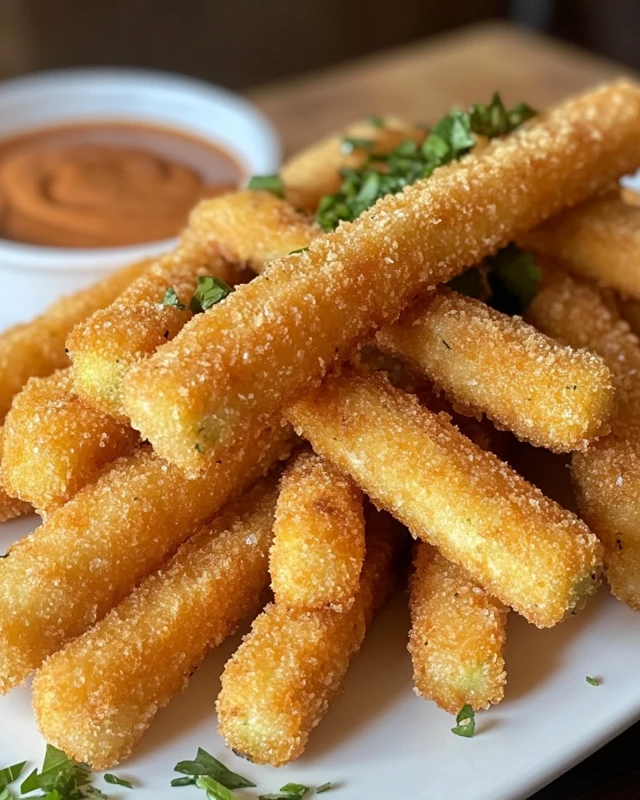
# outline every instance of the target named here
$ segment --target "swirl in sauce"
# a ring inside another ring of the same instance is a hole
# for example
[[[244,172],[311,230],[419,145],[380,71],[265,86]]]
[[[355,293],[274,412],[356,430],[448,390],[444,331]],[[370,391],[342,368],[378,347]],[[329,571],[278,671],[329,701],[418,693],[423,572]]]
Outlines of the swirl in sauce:
[[[242,171],[230,155],[207,143],[170,129],[112,123],[37,130],[0,143],[0,237],[32,244],[63,247],[102,247],[128,245],[174,237],[186,223],[189,211],[200,199],[234,188],[241,181]]]

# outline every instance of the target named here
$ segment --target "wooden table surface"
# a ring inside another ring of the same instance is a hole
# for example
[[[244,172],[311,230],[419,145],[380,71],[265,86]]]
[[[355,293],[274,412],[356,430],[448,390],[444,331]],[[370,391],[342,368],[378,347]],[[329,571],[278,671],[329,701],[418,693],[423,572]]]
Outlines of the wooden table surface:
[[[285,154],[289,154],[330,132],[339,130],[348,122],[371,114],[394,113],[409,120],[428,122],[438,118],[454,104],[465,106],[478,101],[487,101],[494,90],[499,89],[508,104],[523,100],[538,109],[597,83],[631,72],[623,67],[555,41],[524,31],[506,23],[490,23],[463,30],[319,73],[256,89],[249,93],[250,98],[273,120],[281,135]],[[638,800],[640,796],[640,727],[639,723],[535,796],[535,800]]]

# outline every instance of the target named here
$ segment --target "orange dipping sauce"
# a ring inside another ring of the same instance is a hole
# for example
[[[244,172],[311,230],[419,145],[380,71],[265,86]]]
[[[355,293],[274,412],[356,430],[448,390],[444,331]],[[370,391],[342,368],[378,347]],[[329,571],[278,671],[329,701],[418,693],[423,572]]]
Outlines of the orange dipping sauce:
[[[237,187],[244,176],[242,169],[232,156],[214,145],[169,128],[105,122],[44,129],[22,134],[0,142],[0,238],[31,244],[72,248],[101,248],[144,243],[174,237],[186,224],[189,212],[199,200]]]

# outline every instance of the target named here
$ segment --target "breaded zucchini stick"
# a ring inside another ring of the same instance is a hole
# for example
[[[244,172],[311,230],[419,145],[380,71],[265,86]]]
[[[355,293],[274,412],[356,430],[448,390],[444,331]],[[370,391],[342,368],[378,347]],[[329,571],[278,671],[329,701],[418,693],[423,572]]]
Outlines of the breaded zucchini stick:
[[[374,518],[367,525],[367,553],[359,589],[354,605],[343,611],[329,609],[306,611],[271,603],[254,622],[251,631],[226,666],[222,678],[222,690],[217,701],[219,731],[230,748],[240,755],[256,763],[281,766],[300,756],[305,749],[310,733],[327,712],[330,703],[339,692],[349,665],[362,644],[367,627],[394,587],[394,562],[402,541],[397,531],[390,529],[388,521]]]
[[[430,412],[413,397],[393,388],[381,374],[359,376],[347,373],[327,379],[321,387],[293,405],[286,413],[298,432],[310,441],[314,449],[346,472],[375,501],[407,526],[413,535],[434,544],[444,556],[466,570],[481,586],[539,627],[551,627],[583,604],[599,583],[602,555],[602,546],[582,521],[549,499],[491,453],[484,452],[450,423],[448,415]]]
[[[47,660],[37,673],[33,684],[33,704],[38,725],[45,739],[75,759],[99,769],[111,767],[128,757],[151,723],[156,713],[186,686],[192,673],[202,662],[206,654],[234,632],[241,621],[259,611],[262,592],[268,584],[268,549],[271,541],[276,493],[274,480],[257,485],[231,505],[180,548],[172,560],[148,578],[98,624]]]
[[[174,336],[192,316],[189,309],[163,304],[166,289],[173,288],[181,302],[187,307],[196,287],[199,276],[215,275],[231,285],[243,278],[243,273],[221,255],[214,241],[207,239],[203,231],[200,237],[183,235],[180,245],[172,252],[159,258],[107,307],[99,310],[74,328],[67,340],[67,348],[73,363],[75,386],[78,395],[101,411],[126,422],[126,417],[121,404],[121,383],[129,367],[150,354]],[[197,206],[191,217],[198,215]]]
[[[216,242],[223,256],[231,263],[240,265],[260,274],[268,264],[296,250],[306,248],[315,237],[322,234],[322,230],[313,221],[311,217],[296,211],[292,205],[270,192],[262,191],[244,190],[202,202],[194,211],[191,218],[191,232],[195,236],[201,228],[205,236]]]
[[[376,336],[378,346],[402,359],[435,382],[464,413],[478,415],[483,412],[499,426],[511,430],[522,439],[558,452],[583,449],[589,440],[603,432],[611,413],[614,395],[610,372],[597,357],[562,347],[519,319],[495,312],[480,301],[443,289],[414,305],[395,323],[382,329]],[[311,243],[320,231],[284,201],[269,193],[244,191],[210,204],[208,223],[229,260],[251,265],[257,272],[268,261]]]
[[[579,277],[593,279],[612,287],[635,299],[640,299],[640,206],[625,203],[618,188],[590,199],[575,208],[566,211],[520,237],[519,242],[522,246],[542,256],[550,258]]]
[[[66,502],[84,486],[96,479],[105,465],[132,450],[138,441],[137,433],[128,426],[96,410],[78,397],[74,392],[72,371],[68,368],[45,378],[32,378],[16,398],[5,421],[4,450],[2,461],[2,470],[6,488],[15,496],[30,503],[41,512],[47,514]]]
[[[415,691],[418,695],[431,700],[450,713],[457,713],[466,703],[479,711],[499,702],[503,698],[506,676],[503,649],[506,639],[506,625],[508,610],[499,600],[491,596],[461,569],[448,561],[427,543],[421,542],[416,545],[413,571],[410,583],[411,628],[408,648],[413,662]]]
[[[427,135],[427,130],[394,117],[387,116],[379,120],[362,120],[349,125],[342,134],[330,136],[298,152],[284,163],[280,171],[280,176],[284,182],[286,199],[295,207],[307,211],[314,212],[323,196],[337,192],[342,182],[341,169],[359,167],[370,153],[386,154],[405,141],[410,140],[421,143]],[[346,152],[345,139],[363,139],[369,144],[366,148],[355,148],[350,152]]]
[[[327,607],[345,608],[351,605],[358,589],[365,552],[365,530],[361,492],[348,477],[327,461],[314,453],[304,452],[297,456],[283,476],[277,506],[273,545],[270,554],[270,569],[273,592],[277,603],[296,609],[315,609]]]
[[[447,280],[553,214],[580,201],[640,163],[640,90],[632,84],[619,82],[574,99],[460,161],[444,167],[396,195],[384,197],[356,220],[314,240],[307,251],[275,262],[264,275],[243,286],[218,306],[194,318],[176,339],[130,371],[124,383],[124,401],[131,420],[162,456],[190,471],[201,470],[205,453],[221,454],[233,446],[247,428],[259,429],[263,421],[315,384],[332,364],[343,359],[378,327],[392,322],[409,303],[433,284]]]
[[[17,499],[8,494],[5,483],[1,465],[3,456],[4,440],[4,427],[0,425],[0,522],[4,522],[28,514],[33,510],[30,504]]]
[[[142,579],[155,570],[199,527],[233,496],[266,472],[286,450],[289,431],[278,424],[221,463],[212,461],[206,471],[192,481],[144,447],[116,461],[111,469],[52,514],[43,526],[11,548],[7,558],[0,560],[0,694],[21,683],[45,658],[60,649],[70,639],[81,634],[118,604]]]
[[[586,352],[578,352],[558,344],[518,318],[509,317],[490,308],[482,302],[447,290],[441,291],[410,308],[394,325],[385,328],[376,335],[376,342],[381,348],[406,361],[415,369],[424,373],[442,389],[458,410],[477,415],[483,412],[499,427],[509,429],[521,439],[557,452],[585,449],[589,441],[606,430],[613,406],[614,394],[611,374],[600,358]]]
[[[541,330],[575,347],[585,347],[601,356],[615,375],[617,387],[617,412],[612,419],[612,434],[591,444],[585,453],[575,453],[572,460],[572,476],[580,513],[601,539],[605,548],[606,573],[613,593],[618,599],[634,608],[640,608],[640,342],[596,287],[557,272],[547,272],[545,284],[529,308],[527,316]]]
[[[68,366],[70,362],[65,351],[65,341],[72,328],[87,317],[110,303],[147,268],[149,261],[143,261],[119,270],[97,283],[72,295],[58,299],[41,315],[31,322],[14,326],[0,334],[0,424],[4,419],[13,399],[30,377],[48,375],[58,369]]]
[[[190,310],[162,305],[167,288],[173,288],[181,302],[187,305],[194,292],[199,275],[215,275],[231,285],[246,280],[253,272],[261,272],[269,262],[307,245],[311,238],[319,232],[309,218],[298,213],[287,203],[267,192],[245,190],[203,201],[191,212],[189,224],[176,251],[158,260],[109,307],[95,314],[73,330],[67,343],[73,363],[76,389],[80,396],[98,409],[123,421],[127,419],[121,400],[121,384],[128,369],[174,337],[192,316]]]

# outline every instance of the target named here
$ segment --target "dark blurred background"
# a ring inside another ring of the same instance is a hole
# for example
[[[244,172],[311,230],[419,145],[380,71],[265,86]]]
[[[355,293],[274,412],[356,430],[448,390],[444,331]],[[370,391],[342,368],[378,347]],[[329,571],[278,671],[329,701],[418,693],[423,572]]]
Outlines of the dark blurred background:
[[[194,75],[240,90],[372,53],[483,20],[509,19],[551,34],[640,69],[640,0],[392,0],[211,0],[0,0],[0,77],[51,68],[86,65],[122,65],[159,68]]]

